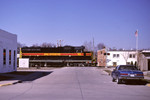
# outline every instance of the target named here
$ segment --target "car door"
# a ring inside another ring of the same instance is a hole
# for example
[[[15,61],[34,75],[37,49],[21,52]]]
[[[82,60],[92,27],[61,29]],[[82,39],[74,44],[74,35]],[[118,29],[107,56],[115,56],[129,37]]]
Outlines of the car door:
[[[113,71],[112,76],[114,79],[117,79],[117,75],[118,71],[117,72],[118,68],[117,66]]]

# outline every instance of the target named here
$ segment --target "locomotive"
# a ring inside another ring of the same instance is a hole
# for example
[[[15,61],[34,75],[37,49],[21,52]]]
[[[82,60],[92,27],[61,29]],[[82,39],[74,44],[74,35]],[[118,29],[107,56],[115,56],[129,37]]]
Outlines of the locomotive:
[[[92,57],[93,53],[92,52],[84,51],[85,47],[83,46],[73,47],[75,46],[65,46],[63,47],[25,47],[21,48],[20,54],[21,56],[19,57],[24,58],[29,58],[29,66],[33,67],[38,66],[48,67],[51,66],[90,66],[92,61]]]

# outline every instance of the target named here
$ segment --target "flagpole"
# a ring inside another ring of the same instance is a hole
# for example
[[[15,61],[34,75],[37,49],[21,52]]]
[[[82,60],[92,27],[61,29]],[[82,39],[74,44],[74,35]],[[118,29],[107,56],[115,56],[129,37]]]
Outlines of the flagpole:
[[[137,62],[137,68],[138,66],[138,37],[139,33],[138,35],[138,30],[136,30],[136,35],[135,33],[136,37],[136,50]]]
[[[136,30],[137,33],[136,38],[136,51],[138,51],[138,30]]]

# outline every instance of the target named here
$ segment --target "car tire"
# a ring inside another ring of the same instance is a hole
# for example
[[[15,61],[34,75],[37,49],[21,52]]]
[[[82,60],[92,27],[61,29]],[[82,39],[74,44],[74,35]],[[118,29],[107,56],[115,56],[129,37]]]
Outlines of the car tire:
[[[118,78],[117,78],[116,82],[117,80],[117,84],[121,84],[122,82],[122,80]]]
[[[113,77],[112,80],[112,82],[115,82],[116,81]]]

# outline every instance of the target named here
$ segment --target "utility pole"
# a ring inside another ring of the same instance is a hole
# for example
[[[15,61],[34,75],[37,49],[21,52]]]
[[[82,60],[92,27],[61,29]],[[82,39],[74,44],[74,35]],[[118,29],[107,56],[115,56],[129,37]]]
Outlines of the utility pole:
[[[93,38],[93,58],[95,61],[95,52],[94,41],[94,36]]]
[[[136,41],[136,51],[137,61],[137,65],[139,68],[138,63],[138,31],[137,29],[135,33]]]

